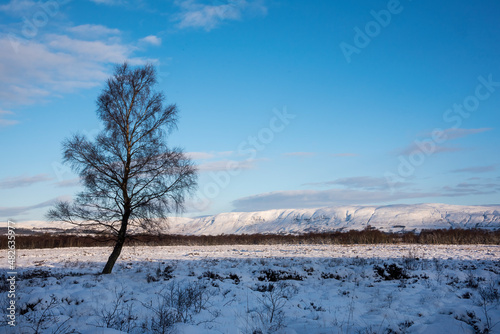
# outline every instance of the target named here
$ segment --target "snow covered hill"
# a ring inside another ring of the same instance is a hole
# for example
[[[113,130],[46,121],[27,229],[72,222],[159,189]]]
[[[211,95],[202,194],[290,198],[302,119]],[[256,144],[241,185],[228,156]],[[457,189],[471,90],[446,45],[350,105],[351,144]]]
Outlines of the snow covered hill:
[[[490,206],[467,206],[436,204],[417,204],[413,205],[365,206],[342,206],[312,209],[288,209],[251,212],[240,212],[224,213],[212,216],[189,219],[184,218],[172,221],[170,225],[170,233],[197,235],[243,234],[266,233],[298,233],[361,230],[369,226],[382,231],[418,231],[425,229],[471,228],[500,229],[500,205]]]
[[[311,209],[286,209],[251,212],[236,212],[222,213],[217,215],[194,218],[177,217],[170,219],[169,226],[164,233],[190,235],[252,234],[260,233],[267,234],[297,234],[313,232],[323,232],[357,230],[363,230],[369,226],[385,232],[418,231],[423,229],[476,228],[495,230],[500,229],[500,205],[482,206],[468,206],[437,204],[417,204],[413,205],[365,206],[341,206]],[[36,232],[52,232],[73,227],[58,223],[36,222],[19,223],[16,227]]]

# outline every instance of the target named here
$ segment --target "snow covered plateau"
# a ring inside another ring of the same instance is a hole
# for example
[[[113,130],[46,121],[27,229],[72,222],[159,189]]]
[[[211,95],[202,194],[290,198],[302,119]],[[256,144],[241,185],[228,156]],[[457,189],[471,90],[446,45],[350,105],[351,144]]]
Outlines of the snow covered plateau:
[[[180,234],[205,235],[271,233],[297,233],[361,230],[369,226],[382,231],[419,231],[423,229],[472,228],[500,229],[500,205],[494,206],[465,206],[438,204],[418,204],[416,205],[361,206],[344,206],[313,209],[288,209],[253,212],[244,212],[224,213],[213,216],[196,218],[188,221],[174,221],[171,225],[172,232]]]
[[[164,232],[173,234],[192,235],[251,234],[259,233],[270,234],[297,234],[313,232],[322,232],[360,230],[370,227],[386,232],[419,231],[423,229],[476,228],[495,230],[500,229],[500,205],[482,206],[469,206],[438,204],[416,204],[412,205],[362,206],[342,206],[311,209],[285,209],[251,212],[232,212],[194,218],[177,217],[169,219],[169,223]],[[64,224],[41,222],[21,222],[16,227],[38,231],[53,231],[59,228],[70,228]]]

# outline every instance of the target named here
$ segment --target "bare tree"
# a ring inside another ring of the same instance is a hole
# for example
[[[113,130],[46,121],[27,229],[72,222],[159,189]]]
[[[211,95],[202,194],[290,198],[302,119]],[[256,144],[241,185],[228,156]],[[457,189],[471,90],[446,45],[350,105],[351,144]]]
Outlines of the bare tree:
[[[111,234],[116,242],[102,273],[107,274],[111,272],[128,236],[127,229],[132,226],[138,226],[149,231],[153,230],[166,220],[168,212],[182,210],[186,195],[196,188],[196,168],[179,148],[168,149],[165,136],[176,127],[177,109],[175,105],[164,106],[165,96],[160,92],[154,91],[156,83],[156,73],[154,67],[150,64],[133,69],[126,63],[116,67],[114,74],[108,81],[103,91],[97,100],[97,114],[104,126],[93,142],[82,135],[75,135],[63,143],[64,160],[81,178],[84,188],[72,202],[59,202],[47,214],[47,219],[67,222],[83,227],[91,227],[102,233]]]

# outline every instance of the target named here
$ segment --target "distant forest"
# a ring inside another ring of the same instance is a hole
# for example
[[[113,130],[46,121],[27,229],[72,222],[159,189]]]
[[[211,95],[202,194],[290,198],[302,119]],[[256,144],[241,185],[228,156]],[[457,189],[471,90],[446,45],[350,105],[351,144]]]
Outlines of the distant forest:
[[[233,235],[205,236],[163,235],[130,235],[126,242],[127,246],[198,246],[221,245],[268,245],[291,244],[416,244],[483,244],[500,245],[500,231],[492,231],[477,229],[456,229],[424,230],[417,234],[413,232],[397,233],[386,233],[376,230],[368,229],[361,231],[335,232],[329,233],[312,233],[297,235],[263,234]],[[65,247],[90,247],[113,246],[113,236],[99,235],[54,234],[44,233],[28,235],[16,234],[16,249],[54,248]],[[3,234],[0,238],[0,248],[7,249],[7,236]]]

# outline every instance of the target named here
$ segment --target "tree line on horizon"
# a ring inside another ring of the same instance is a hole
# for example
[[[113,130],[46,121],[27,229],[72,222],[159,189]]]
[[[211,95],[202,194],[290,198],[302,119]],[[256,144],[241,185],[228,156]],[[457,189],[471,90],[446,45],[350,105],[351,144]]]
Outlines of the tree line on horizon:
[[[478,229],[441,229],[437,230],[423,230],[419,233],[412,232],[396,233],[388,233],[377,230],[365,230],[359,231],[353,230],[345,232],[311,233],[298,235],[268,234],[218,235],[214,236],[206,235],[199,236],[187,235],[149,235],[145,234],[129,235],[124,245],[129,246],[204,246],[227,245],[254,245],[313,244],[338,244],[342,245],[357,244],[434,244],[453,245],[476,244],[500,245],[500,230],[493,231]],[[67,247],[111,247],[115,245],[115,235],[96,235],[56,234],[44,233],[32,235],[18,235],[16,239],[16,245],[18,249],[58,248]],[[7,236],[3,235],[0,238],[0,247],[7,247]]]

